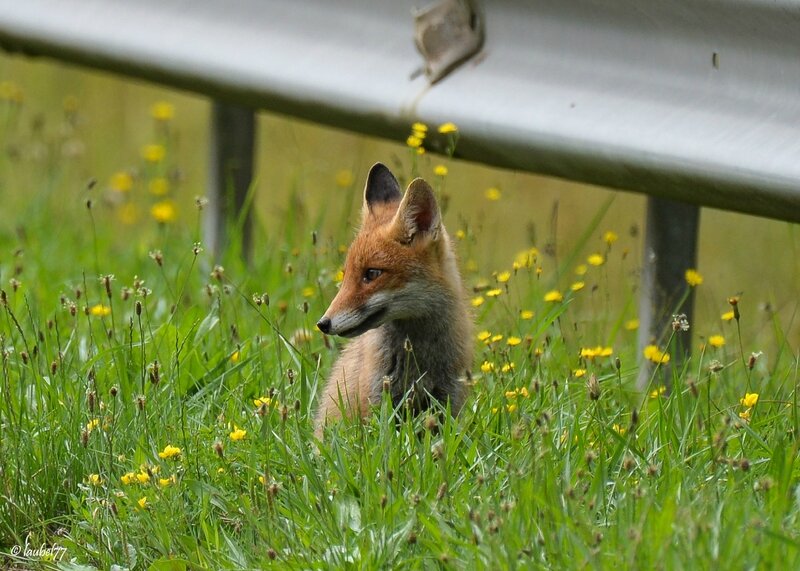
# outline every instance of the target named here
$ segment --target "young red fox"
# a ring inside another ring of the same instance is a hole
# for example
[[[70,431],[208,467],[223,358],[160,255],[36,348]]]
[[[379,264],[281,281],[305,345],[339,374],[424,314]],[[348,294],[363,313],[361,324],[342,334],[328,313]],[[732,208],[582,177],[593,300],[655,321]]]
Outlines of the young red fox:
[[[443,404],[449,402],[453,415],[461,409],[467,392],[465,380],[472,363],[471,317],[450,239],[442,223],[440,212],[431,187],[421,178],[413,180],[402,197],[398,182],[386,166],[378,162],[370,170],[365,189],[361,227],[348,252],[341,288],[317,326],[323,333],[356,339],[348,344],[334,366],[323,393],[316,420],[317,433],[320,437],[326,420],[341,418],[341,403],[348,416],[366,416],[372,406],[380,402],[382,392],[387,388],[395,405],[409,394],[414,394],[414,409],[425,408],[428,393]]]

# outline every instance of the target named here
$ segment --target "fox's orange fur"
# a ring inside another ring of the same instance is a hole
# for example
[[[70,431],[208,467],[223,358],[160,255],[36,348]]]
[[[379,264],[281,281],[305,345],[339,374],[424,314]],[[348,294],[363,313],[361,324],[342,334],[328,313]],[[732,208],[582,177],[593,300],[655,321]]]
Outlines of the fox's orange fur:
[[[395,405],[411,393],[417,408],[425,406],[428,394],[445,405],[448,401],[454,415],[462,407],[467,391],[465,380],[472,363],[471,317],[451,241],[442,223],[440,212],[431,188],[423,179],[414,179],[402,197],[396,179],[384,165],[378,163],[372,167],[366,184],[361,227],[348,252],[341,288],[317,326],[325,333],[357,338],[350,342],[334,365],[321,397],[317,418],[318,436],[326,422],[341,417],[342,407],[348,416],[365,416],[381,398],[382,391],[388,386]]]

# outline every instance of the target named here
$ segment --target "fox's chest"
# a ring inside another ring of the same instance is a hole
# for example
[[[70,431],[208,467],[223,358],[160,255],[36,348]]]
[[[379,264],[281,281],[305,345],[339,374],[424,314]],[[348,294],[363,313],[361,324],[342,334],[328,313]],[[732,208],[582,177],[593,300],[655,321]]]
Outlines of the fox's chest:
[[[372,385],[377,389],[373,395],[373,402],[379,402],[382,391],[389,390],[395,406],[408,397],[424,408],[430,397],[440,400],[446,399],[463,372],[459,373],[459,365],[452,349],[446,346],[446,342],[433,343],[423,338],[417,338],[390,331],[385,331],[378,346],[380,354],[378,361],[381,365]]]

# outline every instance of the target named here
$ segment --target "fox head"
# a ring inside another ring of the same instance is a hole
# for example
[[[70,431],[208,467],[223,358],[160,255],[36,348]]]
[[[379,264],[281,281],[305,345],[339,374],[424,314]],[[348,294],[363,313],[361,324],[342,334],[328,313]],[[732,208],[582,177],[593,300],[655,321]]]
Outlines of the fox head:
[[[323,333],[348,337],[354,337],[390,321],[431,317],[446,303],[448,297],[458,286],[451,282],[458,279],[455,261],[433,191],[427,182],[419,178],[412,181],[403,196],[398,182],[386,166],[378,162],[370,170],[365,187],[361,227],[348,252],[340,290],[317,325]]]

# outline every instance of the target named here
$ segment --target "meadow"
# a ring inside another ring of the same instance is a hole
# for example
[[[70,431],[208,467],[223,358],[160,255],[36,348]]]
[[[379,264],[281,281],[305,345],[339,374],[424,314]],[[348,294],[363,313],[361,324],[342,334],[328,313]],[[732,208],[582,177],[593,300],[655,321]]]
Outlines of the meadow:
[[[409,127],[409,141],[379,142],[272,117],[261,118],[261,175],[254,185],[255,249],[250,264],[243,263],[236,238],[217,260],[202,246],[206,106],[196,98],[51,66],[0,59],[0,351],[0,568],[92,570],[407,568],[500,569],[788,569],[800,567],[800,495],[797,484],[800,261],[796,226],[706,211],[699,265],[686,275],[698,298],[698,315],[642,354],[636,347],[641,198],[479,167],[418,151],[428,137],[445,137],[457,146],[458,129]],[[385,160],[405,182],[418,173],[430,180],[446,208],[445,222],[456,244],[475,317],[475,356],[469,401],[457,420],[431,412],[415,418],[385,399],[367,422],[335,423],[316,444],[312,424],[318,393],[341,344],[313,327],[336,292],[347,246],[358,218],[364,174],[374,160]],[[678,366],[676,344],[690,343],[692,358]],[[635,389],[642,366],[652,372],[645,392]],[[723,243],[720,232],[733,226],[739,231]]]

